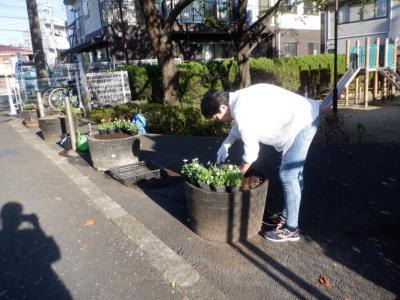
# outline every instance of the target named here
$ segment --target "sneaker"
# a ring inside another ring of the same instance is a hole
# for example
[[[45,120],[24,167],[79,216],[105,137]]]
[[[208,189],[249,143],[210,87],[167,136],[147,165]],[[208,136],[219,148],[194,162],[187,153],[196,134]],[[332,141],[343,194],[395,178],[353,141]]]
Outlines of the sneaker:
[[[278,228],[274,230],[265,232],[264,235],[265,238],[273,242],[297,241],[299,241],[300,238],[299,231],[297,228],[294,232],[288,230],[288,229],[284,227],[282,228]]]
[[[278,227],[282,226],[286,223],[286,219],[282,216],[282,213],[277,213],[266,219],[263,223],[264,224],[268,226],[274,226]]]

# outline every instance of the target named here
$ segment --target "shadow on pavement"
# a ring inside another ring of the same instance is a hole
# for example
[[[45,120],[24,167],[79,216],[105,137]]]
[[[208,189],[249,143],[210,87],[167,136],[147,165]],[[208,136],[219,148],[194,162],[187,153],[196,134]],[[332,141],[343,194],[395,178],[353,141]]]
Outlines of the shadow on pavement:
[[[9,202],[2,207],[1,212],[1,219],[2,223],[0,235],[0,299],[72,299],[71,295],[55,272],[51,269],[51,264],[60,259],[60,251],[58,246],[53,238],[47,236],[40,226],[38,217],[34,214],[26,215],[22,213],[23,209],[22,205],[16,202]]]

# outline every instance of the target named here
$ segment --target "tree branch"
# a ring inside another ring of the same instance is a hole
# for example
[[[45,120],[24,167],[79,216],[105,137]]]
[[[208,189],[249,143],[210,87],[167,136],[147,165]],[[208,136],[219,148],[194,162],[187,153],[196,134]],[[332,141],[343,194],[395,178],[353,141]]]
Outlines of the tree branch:
[[[255,28],[263,23],[265,19],[266,19],[277,12],[281,5],[281,3],[285,0],[278,0],[272,7],[268,8],[266,12],[260,17],[259,16],[258,20],[249,27],[248,27],[246,31],[249,32],[250,32]]]
[[[178,16],[182,11],[185,8],[193,2],[195,0],[179,0],[174,7],[170,13],[168,17],[164,27],[164,31],[168,31],[176,20]]]

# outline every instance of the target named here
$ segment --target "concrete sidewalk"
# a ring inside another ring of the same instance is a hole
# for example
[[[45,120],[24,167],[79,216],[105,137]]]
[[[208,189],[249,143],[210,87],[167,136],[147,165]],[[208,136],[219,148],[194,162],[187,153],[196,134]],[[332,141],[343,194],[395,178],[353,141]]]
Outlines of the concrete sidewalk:
[[[80,173],[114,201],[125,211],[176,253],[183,257],[206,282],[210,282],[231,299],[263,299],[267,298],[296,299],[369,299],[373,298],[394,299],[400,294],[398,283],[400,278],[400,209],[397,202],[399,191],[400,144],[379,144],[313,145],[306,169],[306,185],[302,204],[301,219],[302,239],[299,243],[273,244],[258,236],[247,242],[233,245],[214,243],[203,240],[188,229],[186,209],[182,184],[180,180],[169,186],[150,187],[145,185],[125,187],[104,174],[96,171],[81,157],[67,159]],[[204,161],[213,160],[221,139],[212,138],[180,137],[157,135],[148,135],[141,138],[142,159],[152,159],[178,172],[183,159],[197,157]],[[279,163],[279,156],[268,147],[263,147],[263,152],[255,166],[271,180],[267,209],[274,213],[281,205],[281,192],[276,170]],[[235,162],[240,161],[241,149],[239,144],[234,147],[231,159]],[[320,276],[329,279],[330,287],[326,288],[319,283]],[[34,137],[30,143],[44,144],[32,131],[28,132]],[[56,145],[48,145],[56,156],[62,150]]]
[[[199,275],[190,265],[156,237],[133,217],[128,214],[115,202],[92,183],[90,179],[81,175],[66,159],[35,135],[35,131],[24,128],[18,119],[8,118],[3,115],[0,119],[0,166],[1,174],[0,188],[1,192],[0,203],[2,223],[0,234],[0,299],[91,299],[224,299],[225,295],[216,289]]]

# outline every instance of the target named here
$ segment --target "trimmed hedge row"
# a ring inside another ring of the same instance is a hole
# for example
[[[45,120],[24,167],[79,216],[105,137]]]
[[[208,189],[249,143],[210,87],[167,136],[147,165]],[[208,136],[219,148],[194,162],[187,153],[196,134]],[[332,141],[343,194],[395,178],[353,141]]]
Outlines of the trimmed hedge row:
[[[98,123],[104,120],[108,121],[117,118],[131,119],[136,113],[140,112],[147,118],[148,132],[152,133],[178,135],[209,136],[225,136],[229,133],[230,124],[225,124],[210,120],[205,119],[202,115],[200,110],[199,105],[190,105],[186,104],[166,105],[157,103],[135,102],[129,103],[113,107],[94,108],[89,117],[93,121]]]
[[[250,68],[252,83],[258,83],[263,82],[272,83],[283,87],[289,90],[303,94],[306,90],[310,96],[319,97],[333,86],[333,64],[334,62],[332,54],[323,54],[319,55],[302,56],[287,58],[252,58],[250,61]],[[236,61],[229,59],[228,60],[203,62],[190,62],[177,65],[178,76],[179,80],[179,89],[181,102],[186,103],[193,103],[200,99],[203,94],[207,92],[210,88],[222,89],[227,91],[237,89],[239,85],[238,70],[238,66]],[[124,68],[128,71],[131,90],[133,100],[145,100],[155,102],[161,102],[162,98],[162,93],[160,87],[160,74],[157,66],[151,65],[130,65]],[[344,55],[339,55],[338,70],[339,74],[345,73],[345,59]]]

